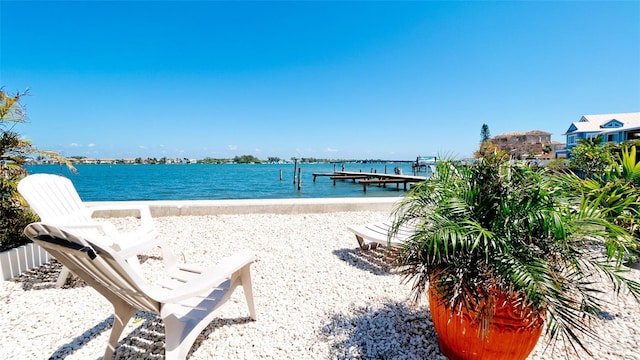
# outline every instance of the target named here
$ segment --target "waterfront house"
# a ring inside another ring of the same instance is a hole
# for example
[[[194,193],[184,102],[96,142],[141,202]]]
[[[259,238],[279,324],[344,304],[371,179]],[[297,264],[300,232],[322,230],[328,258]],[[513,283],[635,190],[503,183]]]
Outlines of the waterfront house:
[[[635,112],[631,113],[602,114],[592,115],[583,115],[578,122],[573,122],[564,135],[566,135],[567,151],[578,144],[580,139],[585,139],[594,138],[601,135],[603,136],[603,143],[611,142],[612,143],[620,143],[625,141],[640,140],[640,112]]]
[[[537,130],[522,132],[510,132],[501,134],[493,137],[491,141],[497,146],[498,150],[507,152],[514,158],[518,159],[531,158],[540,158],[551,157],[554,151],[563,149],[565,144],[551,141],[551,133]]]
[[[114,158],[103,158],[98,161],[99,164],[114,164],[116,163],[116,159]]]
[[[81,161],[82,164],[97,164],[98,162],[98,160],[94,158],[82,158]]]

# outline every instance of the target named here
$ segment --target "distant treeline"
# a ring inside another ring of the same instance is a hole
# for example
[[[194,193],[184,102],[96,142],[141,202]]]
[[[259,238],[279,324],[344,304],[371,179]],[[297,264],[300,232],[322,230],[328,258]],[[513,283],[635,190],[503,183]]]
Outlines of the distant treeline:
[[[329,159],[325,158],[303,157],[298,158],[293,157],[288,160],[282,159],[278,157],[269,157],[265,160],[262,160],[252,155],[243,155],[241,156],[237,156],[232,159],[226,158],[214,158],[208,157],[198,161],[198,163],[211,164],[238,163],[282,163],[287,162],[310,163],[376,163],[399,162],[412,162],[407,160],[394,160],[372,159]]]
[[[288,160],[277,157],[269,157],[265,160],[257,158],[253,155],[240,155],[233,158],[218,158],[206,157],[202,159],[176,158],[169,158],[165,157],[159,158],[143,158],[139,157],[135,158],[118,159],[110,158],[90,158],[83,156],[71,156],[67,158],[77,164],[190,164],[224,164],[237,163],[241,164],[256,163],[291,163],[296,162],[301,164],[306,163],[378,163],[401,162],[412,162],[407,160],[362,159],[335,159],[308,157],[292,157]],[[41,156],[33,160],[36,163],[57,163],[57,161]]]

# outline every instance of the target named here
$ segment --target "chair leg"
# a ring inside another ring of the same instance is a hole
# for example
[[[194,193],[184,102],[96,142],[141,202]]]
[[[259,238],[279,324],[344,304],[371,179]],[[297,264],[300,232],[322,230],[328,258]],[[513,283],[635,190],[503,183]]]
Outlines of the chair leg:
[[[165,360],[184,360],[196,339],[196,336],[189,336],[196,324],[195,322],[188,323],[178,318],[174,313],[162,319],[165,326]]]
[[[253,296],[252,287],[252,283],[250,271],[250,266],[248,265],[243,267],[240,271],[240,278],[243,289],[248,306],[250,314],[252,320],[257,320],[256,314]]]
[[[374,243],[366,244],[364,240],[360,235],[357,234],[355,235],[359,245],[362,250],[372,250],[377,248],[378,244],[376,243]]]
[[[115,348],[122,332],[129,321],[136,311],[136,309],[123,301],[113,303],[114,309],[114,320],[112,328],[109,339],[109,342],[103,358],[104,360],[108,360],[112,359],[115,352]]]
[[[57,288],[61,288],[66,282],[66,281],[69,277],[74,275],[70,272],[70,270],[65,266],[63,266],[55,285]]]

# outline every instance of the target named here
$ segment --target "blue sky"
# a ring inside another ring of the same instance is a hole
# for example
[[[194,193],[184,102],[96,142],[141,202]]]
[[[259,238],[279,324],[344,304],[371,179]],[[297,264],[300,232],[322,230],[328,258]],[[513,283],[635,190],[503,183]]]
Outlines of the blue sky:
[[[56,150],[67,156],[110,157],[232,157],[245,154],[266,157],[369,158],[412,160],[418,155],[445,154],[468,157],[478,146],[482,123],[488,124],[492,136],[511,131],[543,130],[553,133],[553,140],[564,141],[563,132],[582,115],[640,111],[640,2],[563,2],[462,2],[241,2],[99,1],[41,2],[4,0],[0,2],[0,85],[8,92],[30,89],[25,102],[30,122],[17,130],[41,149]]]

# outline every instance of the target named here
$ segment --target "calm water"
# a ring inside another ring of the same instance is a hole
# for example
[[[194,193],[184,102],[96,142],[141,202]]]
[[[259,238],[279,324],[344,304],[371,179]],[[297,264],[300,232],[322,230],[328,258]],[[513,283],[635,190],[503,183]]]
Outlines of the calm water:
[[[81,198],[85,201],[154,200],[242,199],[312,198],[327,197],[366,197],[399,196],[404,195],[401,184],[399,192],[393,184],[386,188],[368,186],[365,194],[361,186],[348,181],[337,181],[335,187],[329,177],[319,177],[313,182],[313,173],[330,173],[334,171],[334,164],[303,164],[298,166],[302,169],[301,191],[293,183],[294,164],[199,164],[173,165],[77,165],[78,173],[73,175],[64,166],[54,165],[34,165],[26,167],[30,173],[51,173],[65,176],[71,179]],[[412,174],[411,163],[386,164],[345,164],[345,170],[369,172],[373,170],[384,172],[386,166],[388,173],[392,173],[395,166],[401,167],[404,174]],[[342,165],[337,163],[336,169],[340,170]],[[280,182],[280,170],[284,179]]]

